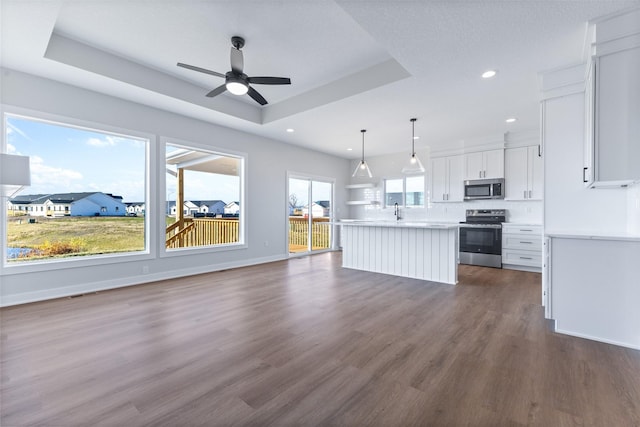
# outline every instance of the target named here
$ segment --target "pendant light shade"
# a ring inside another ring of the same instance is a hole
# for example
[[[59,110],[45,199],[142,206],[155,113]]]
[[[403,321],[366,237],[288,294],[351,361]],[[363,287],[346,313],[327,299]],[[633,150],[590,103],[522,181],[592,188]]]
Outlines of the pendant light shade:
[[[23,156],[0,153],[0,196],[10,198],[12,197],[25,186],[30,186],[30,161],[28,156]]]
[[[363,129],[361,130],[362,136],[362,156],[361,161],[357,165],[352,175],[352,177],[372,178],[373,176],[369,167],[364,158],[364,135],[367,130]]]
[[[412,153],[410,158],[405,166],[402,170],[402,173],[407,174],[413,174],[424,173],[425,169],[422,164],[415,152],[415,124],[416,118],[411,118],[410,120],[412,124]]]

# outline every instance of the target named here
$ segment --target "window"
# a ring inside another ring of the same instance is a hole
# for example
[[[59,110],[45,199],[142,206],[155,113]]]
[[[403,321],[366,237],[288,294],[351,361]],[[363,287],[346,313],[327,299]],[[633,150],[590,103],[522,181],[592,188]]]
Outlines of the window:
[[[183,145],[168,143],[165,150],[166,164],[166,250],[171,251],[181,249],[213,246],[236,245],[243,243],[243,181],[244,157]]]
[[[404,205],[403,193],[404,193],[404,179],[385,179],[385,206],[394,206],[396,202],[400,206]]]
[[[406,188],[405,195],[406,207],[424,207],[425,183],[425,177],[422,175],[418,176],[405,177]]]
[[[130,218],[123,215],[125,202],[132,201],[146,203],[148,139],[9,114],[4,116],[6,133],[6,152],[30,156],[31,185],[7,201],[5,261],[15,264],[54,260],[66,261],[108,254],[140,253],[147,250],[145,218]]]
[[[403,178],[385,180],[385,206],[390,207],[398,203],[399,206],[412,207],[424,207],[425,183],[425,175],[419,175],[417,176],[410,176]]]

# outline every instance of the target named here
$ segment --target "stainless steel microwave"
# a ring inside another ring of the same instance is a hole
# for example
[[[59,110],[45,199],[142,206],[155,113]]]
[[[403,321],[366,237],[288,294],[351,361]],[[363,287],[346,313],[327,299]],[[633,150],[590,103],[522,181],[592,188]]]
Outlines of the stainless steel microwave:
[[[488,179],[468,180],[464,181],[464,200],[489,199],[504,199],[505,185],[505,181],[502,177],[498,179]]]

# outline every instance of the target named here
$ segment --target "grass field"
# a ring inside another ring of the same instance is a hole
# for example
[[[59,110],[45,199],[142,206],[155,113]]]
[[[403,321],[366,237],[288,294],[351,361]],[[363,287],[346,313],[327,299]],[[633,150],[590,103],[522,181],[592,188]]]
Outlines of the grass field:
[[[35,223],[30,223],[26,217],[18,218],[10,218],[7,225],[7,246],[17,248],[30,248],[38,251],[41,255],[28,257],[27,259],[39,259],[66,256],[74,256],[136,251],[144,250],[144,217],[74,217],[48,218],[38,217]]]

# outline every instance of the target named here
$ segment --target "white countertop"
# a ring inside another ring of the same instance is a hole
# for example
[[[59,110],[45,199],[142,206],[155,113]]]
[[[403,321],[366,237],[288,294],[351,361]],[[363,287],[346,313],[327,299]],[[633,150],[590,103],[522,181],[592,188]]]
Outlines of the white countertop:
[[[555,238],[581,239],[594,240],[612,240],[625,241],[640,242],[640,234],[624,233],[614,233],[610,234],[581,231],[555,231],[553,230],[545,232],[545,236]]]
[[[458,228],[458,223],[418,221],[402,221],[404,220],[397,221],[355,220],[346,219],[336,223],[340,225],[356,226],[377,227],[411,228],[421,228],[444,229],[453,229]]]

